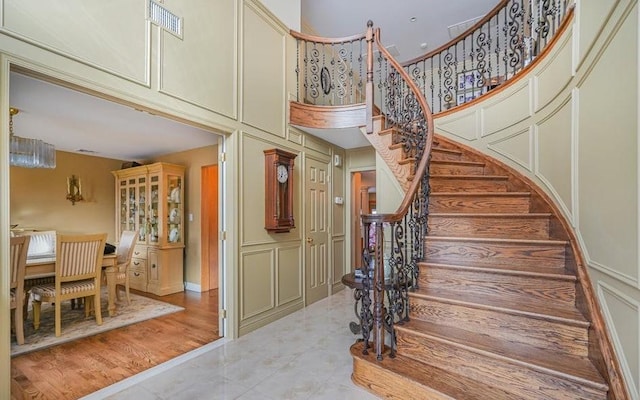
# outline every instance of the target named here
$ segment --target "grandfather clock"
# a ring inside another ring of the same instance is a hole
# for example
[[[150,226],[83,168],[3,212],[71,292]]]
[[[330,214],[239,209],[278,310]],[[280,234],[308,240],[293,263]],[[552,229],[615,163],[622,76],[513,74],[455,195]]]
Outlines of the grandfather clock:
[[[265,229],[271,233],[288,232],[295,227],[293,212],[293,175],[294,159],[298,155],[278,149],[264,150],[265,158]]]

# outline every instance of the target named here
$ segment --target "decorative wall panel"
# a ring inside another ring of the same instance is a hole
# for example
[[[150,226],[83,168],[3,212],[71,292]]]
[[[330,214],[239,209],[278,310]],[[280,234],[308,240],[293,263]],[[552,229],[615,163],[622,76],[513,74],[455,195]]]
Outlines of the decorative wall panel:
[[[292,246],[284,246],[277,249],[277,265],[276,269],[277,281],[277,297],[276,306],[280,306],[287,303],[297,300],[302,300],[303,290],[302,253],[302,249],[298,243]]]
[[[263,250],[247,251],[241,254],[241,261],[239,266],[240,292],[240,322],[260,313],[273,309],[275,307],[274,256],[274,249],[265,249]]]
[[[566,86],[572,78],[572,58],[571,35],[562,38],[561,42],[557,44],[559,50],[555,52],[551,59],[536,75],[534,79],[536,93],[535,110],[538,111],[543,108],[553,100]]]
[[[2,31],[50,50],[129,80],[145,85],[149,85],[150,41],[150,24],[146,19],[146,1],[115,0],[103,1],[70,0],[60,1],[20,0],[4,0],[2,12]]]
[[[160,30],[159,48],[157,52],[159,75],[159,90],[162,92],[234,119],[236,118],[236,75],[237,67],[236,58],[236,24],[236,0],[192,0],[188,2],[177,0],[166,0],[163,5],[172,12],[184,18],[184,39],[179,38],[164,30]]]
[[[284,69],[286,44],[284,31],[253,5],[249,2],[245,2],[243,9],[244,15],[242,46],[242,65],[241,69],[242,89],[242,121],[250,125],[275,135],[285,138],[285,111],[286,103],[285,74]]]
[[[456,113],[456,117],[440,124],[436,119],[436,132],[446,133],[469,141],[475,140],[477,137],[477,129],[476,110],[470,110],[464,111],[464,110],[459,113]]]
[[[501,130],[514,125],[519,122],[524,120],[531,115],[530,106],[530,97],[528,79],[527,84],[520,86],[513,91],[509,91],[508,99],[503,97],[498,101],[491,102],[493,99],[488,100],[486,105],[482,105],[481,113],[482,117],[481,124],[482,122],[481,136],[488,136]]]
[[[613,333],[614,340],[617,348],[623,350],[621,355],[624,374],[632,394],[632,398],[639,398],[640,378],[640,366],[629,357],[640,353],[640,303],[624,294],[613,287],[601,281],[598,286],[598,296],[602,305],[603,312],[609,328]]]
[[[590,265],[604,265],[608,272],[633,285],[638,285],[638,100],[638,18],[636,5],[633,11],[621,25],[619,30],[588,72],[579,89],[578,112],[579,137],[578,142],[578,195],[579,231],[587,249]]]
[[[539,123],[535,130],[535,144],[534,151],[536,156],[535,174],[555,196],[569,219],[573,221],[573,201],[572,197],[573,185],[573,165],[571,116],[571,102],[567,98],[564,103],[553,113]]]
[[[528,126],[526,129],[509,135],[503,138],[488,143],[487,147],[495,152],[520,165],[527,170],[532,171],[532,135],[531,130]]]

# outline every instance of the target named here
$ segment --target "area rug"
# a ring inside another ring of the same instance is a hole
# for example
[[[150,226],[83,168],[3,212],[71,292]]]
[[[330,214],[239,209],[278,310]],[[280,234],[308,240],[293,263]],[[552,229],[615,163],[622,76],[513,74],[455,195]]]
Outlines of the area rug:
[[[185,308],[131,293],[131,304],[127,304],[122,295],[122,301],[117,303],[116,316],[108,317],[108,305],[106,289],[101,296],[103,325],[98,326],[93,315],[87,318],[83,308],[71,309],[71,301],[62,302],[62,330],[60,338],[55,336],[55,311],[53,305],[49,303],[43,303],[41,309],[41,322],[39,330],[34,332],[31,307],[29,307],[29,317],[25,322],[25,345],[17,345],[12,336],[11,357],[78,339],[157,317],[183,310]]]

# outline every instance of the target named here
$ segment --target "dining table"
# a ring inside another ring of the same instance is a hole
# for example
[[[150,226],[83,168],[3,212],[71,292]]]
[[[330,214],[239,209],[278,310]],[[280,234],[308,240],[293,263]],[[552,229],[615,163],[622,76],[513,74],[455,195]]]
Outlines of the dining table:
[[[114,316],[116,312],[116,304],[115,306],[116,292],[117,254],[104,254],[102,264],[102,271],[106,276],[108,291],[108,312],[110,317]],[[47,258],[37,258],[27,259],[25,271],[25,281],[32,279],[55,277],[55,257],[49,257]]]

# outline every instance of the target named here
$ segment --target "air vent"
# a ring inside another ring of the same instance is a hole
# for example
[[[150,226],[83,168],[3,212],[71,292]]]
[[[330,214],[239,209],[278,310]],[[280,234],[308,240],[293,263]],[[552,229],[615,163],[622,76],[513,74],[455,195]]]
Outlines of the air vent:
[[[448,30],[450,38],[453,39],[458,37],[468,29],[474,25],[484,17],[479,16],[474,18],[464,21],[448,26]],[[496,20],[492,18],[489,24],[490,27],[496,27]],[[485,24],[482,26],[486,26],[486,22]]]
[[[148,19],[170,33],[182,39],[182,33],[183,23],[182,18],[174,14],[155,1],[150,0],[148,10]]]

